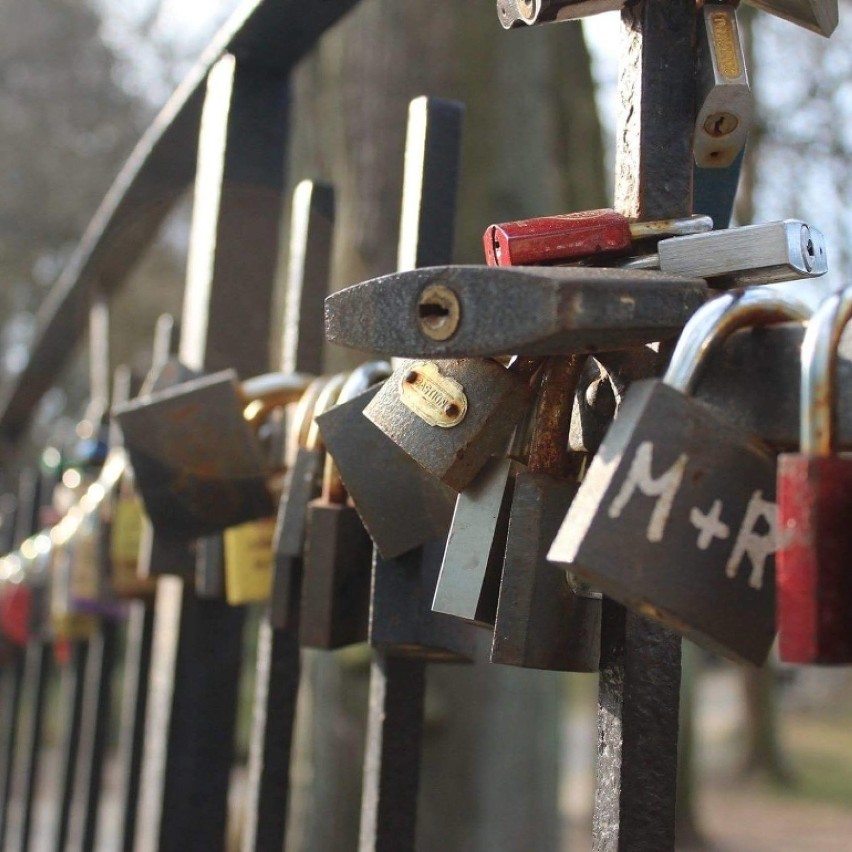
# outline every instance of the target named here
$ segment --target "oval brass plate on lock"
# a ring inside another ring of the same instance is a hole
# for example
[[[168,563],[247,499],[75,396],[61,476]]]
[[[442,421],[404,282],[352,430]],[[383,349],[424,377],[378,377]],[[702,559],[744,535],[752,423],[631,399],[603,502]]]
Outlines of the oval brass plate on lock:
[[[468,402],[462,385],[452,378],[442,375],[436,363],[423,361],[414,362],[407,366],[400,381],[400,398],[405,406],[429,425],[445,428],[452,428],[463,421],[467,412]]]

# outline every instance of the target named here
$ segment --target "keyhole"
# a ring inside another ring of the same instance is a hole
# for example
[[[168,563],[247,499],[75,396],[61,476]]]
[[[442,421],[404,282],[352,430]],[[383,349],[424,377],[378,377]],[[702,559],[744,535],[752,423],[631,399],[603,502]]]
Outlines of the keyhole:
[[[450,289],[444,285],[436,284],[427,287],[422,293],[418,302],[417,309],[418,322],[423,333],[428,337],[437,341],[447,340],[455,334],[458,328],[460,320],[460,305],[457,295]]]
[[[710,115],[705,121],[703,126],[706,133],[713,138],[718,138],[729,135],[737,128],[739,121],[733,114],[727,113],[716,113]]]

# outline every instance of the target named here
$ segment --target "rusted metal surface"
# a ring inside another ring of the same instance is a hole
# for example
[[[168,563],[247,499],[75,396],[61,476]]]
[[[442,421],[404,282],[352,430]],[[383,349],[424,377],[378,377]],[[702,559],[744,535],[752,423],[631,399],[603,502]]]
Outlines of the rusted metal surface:
[[[674,337],[706,298],[706,285],[701,279],[673,276],[658,272],[566,267],[513,267],[455,266],[422,269],[388,275],[341,290],[326,299],[326,334],[330,342],[394,356],[440,359],[518,354],[536,356],[604,351]],[[420,301],[424,289],[439,285],[452,292],[459,303],[459,318],[454,335],[442,340],[423,330],[435,322],[433,311],[425,311]]]

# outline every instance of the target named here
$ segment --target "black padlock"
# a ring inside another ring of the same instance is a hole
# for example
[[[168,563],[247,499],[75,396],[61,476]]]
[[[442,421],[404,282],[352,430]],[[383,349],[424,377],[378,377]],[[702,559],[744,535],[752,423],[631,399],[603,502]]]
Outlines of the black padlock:
[[[377,556],[373,567],[371,591],[369,638],[371,645],[380,649],[387,655],[437,662],[472,662],[475,654],[477,629],[473,625],[431,609],[445,544],[442,538],[389,561]]]
[[[233,369],[158,391],[115,408],[113,413],[120,424],[136,481],[152,524],[164,535],[174,539],[191,538],[222,531],[226,527],[274,514],[274,504],[266,481],[270,471],[254,428],[273,407],[296,400],[310,381],[302,375],[268,374],[239,384]]]
[[[601,594],[580,588],[547,562],[546,554],[567,508],[577,491],[576,477],[569,475],[568,441],[574,394],[586,358],[579,356],[545,360],[527,469],[518,473],[515,479],[491,655],[492,662],[531,668],[581,672],[597,672],[600,654]]]
[[[303,569],[299,639],[304,646],[333,649],[367,640],[372,554],[372,541],[347,493],[329,448],[325,461],[322,496],[309,503]],[[346,403],[389,373],[389,364],[375,362],[358,368],[350,375],[340,391],[339,402]]]
[[[454,491],[424,470],[389,438],[362,415],[363,411],[381,389],[375,386],[347,402],[336,406],[317,420],[325,442],[336,462],[342,479],[366,528],[383,558],[393,558],[446,534],[450,526],[456,495]]]
[[[719,297],[702,308],[685,327],[663,380],[639,380],[629,390],[619,413],[596,454],[547,556],[621,603],[680,632],[704,646],[738,660],[762,664],[774,637],[774,552],[776,548],[775,463],[773,455],[755,435],[744,433],[697,399],[686,396],[696,387],[699,371],[710,352],[729,334],[744,326],[808,318],[809,309],[793,297],[762,287]]]

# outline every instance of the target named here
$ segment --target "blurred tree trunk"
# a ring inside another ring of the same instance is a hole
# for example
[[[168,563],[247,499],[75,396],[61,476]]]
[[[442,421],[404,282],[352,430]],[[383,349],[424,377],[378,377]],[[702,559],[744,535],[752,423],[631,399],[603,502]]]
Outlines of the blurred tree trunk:
[[[482,262],[481,236],[488,223],[541,214],[593,208],[604,204],[602,150],[587,54],[579,25],[565,25],[504,33],[490,2],[461,4],[445,0],[419,4],[388,0],[367,0],[325,39],[318,53],[304,64],[297,75],[291,179],[315,178],[334,182],[339,194],[334,282],[336,289],[395,269],[408,100],[423,94],[460,99],[467,104],[456,256],[460,262]],[[558,792],[561,700],[565,680],[558,675],[514,670],[482,662],[474,667],[432,666],[429,672],[417,849],[429,850],[553,850],[560,847]],[[305,660],[288,850],[350,850],[357,842],[368,657],[355,650],[339,655],[308,653]],[[337,351],[328,359],[333,369],[352,362],[352,353]],[[491,638],[483,632],[483,662]]]

